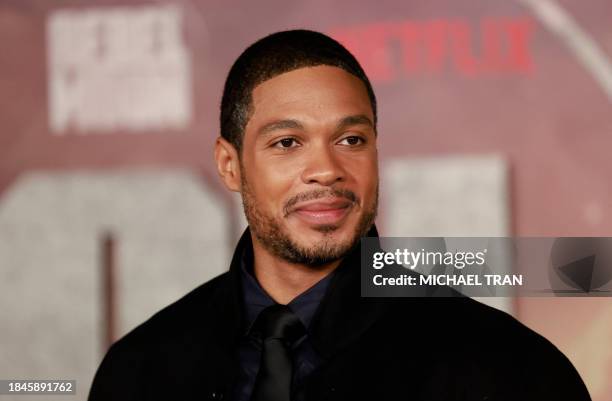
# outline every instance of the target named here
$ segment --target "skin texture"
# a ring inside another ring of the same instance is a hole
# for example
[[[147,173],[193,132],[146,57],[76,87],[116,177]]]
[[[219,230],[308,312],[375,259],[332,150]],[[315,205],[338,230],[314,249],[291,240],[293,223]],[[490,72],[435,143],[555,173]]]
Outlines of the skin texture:
[[[251,114],[245,130],[241,155],[222,136],[216,140],[215,157],[218,171],[226,187],[241,194],[253,241],[255,275],[263,289],[277,302],[285,304],[320,280],[338,266],[342,258],[370,228],[376,216],[378,197],[378,173],[377,152],[373,113],[364,84],[356,77],[339,68],[330,66],[304,67],[282,74],[262,83],[253,90]]]

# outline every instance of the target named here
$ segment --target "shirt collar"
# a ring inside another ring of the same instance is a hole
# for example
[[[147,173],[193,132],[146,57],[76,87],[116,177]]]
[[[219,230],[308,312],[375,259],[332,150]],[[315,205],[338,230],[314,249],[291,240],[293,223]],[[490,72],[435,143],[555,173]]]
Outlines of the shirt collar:
[[[252,247],[247,247],[243,250],[240,265],[240,273],[245,310],[246,327],[249,329],[261,311],[267,307],[275,304],[275,302],[260,285],[253,274],[253,254]],[[325,294],[333,276],[333,271],[311,287],[293,299],[288,305],[291,310],[298,316],[304,326],[308,329],[318,307]]]

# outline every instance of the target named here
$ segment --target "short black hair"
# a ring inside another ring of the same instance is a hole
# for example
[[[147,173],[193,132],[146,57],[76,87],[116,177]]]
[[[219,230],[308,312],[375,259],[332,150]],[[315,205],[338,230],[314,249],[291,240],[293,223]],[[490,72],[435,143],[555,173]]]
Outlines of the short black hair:
[[[232,144],[240,153],[245,129],[252,112],[252,92],[256,86],[278,75],[301,68],[323,65],[338,67],[359,78],[365,84],[373,112],[375,126],[377,121],[376,98],[369,80],[364,71],[354,56],[343,46],[338,42],[325,34],[309,30],[291,30],[274,33],[259,40],[250,46],[240,55],[231,68],[225,83],[221,104],[220,127],[222,137]]]

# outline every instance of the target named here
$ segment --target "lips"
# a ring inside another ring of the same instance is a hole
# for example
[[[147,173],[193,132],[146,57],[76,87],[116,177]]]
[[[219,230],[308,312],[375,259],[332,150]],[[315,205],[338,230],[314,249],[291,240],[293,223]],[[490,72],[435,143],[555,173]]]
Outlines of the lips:
[[[295,215],[303,221],[310,224],[320,225],[327,224],[325,225],[337,224],[347,215],[353,204],[351,201],[343,198],[332,198],[330,199],[318,199],[311,201],[301,203],[295,206],[293,210]]]

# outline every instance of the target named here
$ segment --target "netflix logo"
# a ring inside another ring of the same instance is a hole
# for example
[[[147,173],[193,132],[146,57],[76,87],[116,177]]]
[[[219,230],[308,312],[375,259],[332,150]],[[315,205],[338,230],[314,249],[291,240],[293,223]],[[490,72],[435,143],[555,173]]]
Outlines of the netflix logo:
[[[347,47],[358,59],[372,80],[380,82],[388,82],[403,78],[429,74],[455,73],[467,77],[476,77],[488,75],[530,75],[535,69],[529,46],[533,37],[534,23],[529,17],[488,17],[476,22],[458,18],[420,21],[381,22],[364,25],[337,27],[330,30],[329,34]]]

